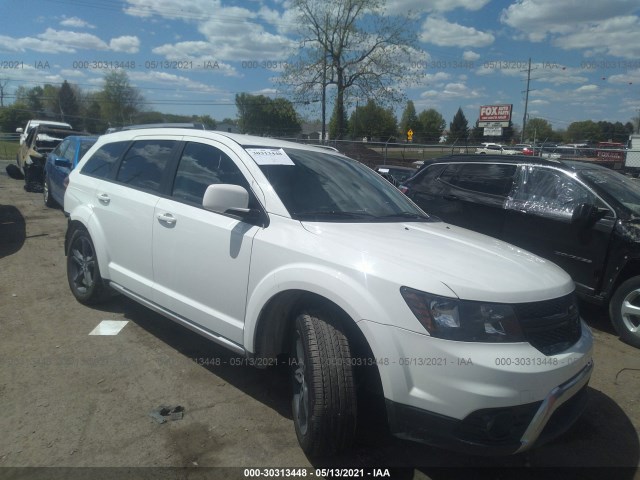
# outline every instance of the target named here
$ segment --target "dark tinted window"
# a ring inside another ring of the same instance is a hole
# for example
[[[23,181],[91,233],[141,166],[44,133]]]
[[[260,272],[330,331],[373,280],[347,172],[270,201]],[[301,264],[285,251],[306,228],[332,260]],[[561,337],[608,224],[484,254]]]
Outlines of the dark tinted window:
[[[411,187],[419,191],[431,191],[435,185],[434,183],[437,178],[446,167],[446,165],[433,165],[425,168],[411,183]]]
[[[174,183],[172,193],[172,197],[200,205],[207,187],[212,184],[233,184],[242,186],[249,190],[248,183],[234,162],[224,153],[213,146],[196,143],[189,143],[185,148],[181,157]]]
[[[66,140],[62,142],[53,150],[52,155],[59,157],[60,157],[65,153],[65,149],[68,147],[70,142]]]
[[[81,173],[84,174],[100,178],[111,178],[115,165],[128,146],[129,142],[116,142],[106,144],[99,148],[88,160],[82,168]]]
[[[500,196],[507,196],[511,189],[517,165],[477,163],[479,164],[464,164],[450,165],[441,176],[440,179],[445,182],[456,187],[481,193]]]
[[[69,142],[69,148],[67,148],[64,152],[63,157],[73,164],[77,143],[75,142]]]
[[[177,141],[169,140],[145,140],[143,141],[136,141],[128,151],[122,161],[116,180],[134,187],[156,191],[160,190],[160,185],[165,168],[171,157]]]

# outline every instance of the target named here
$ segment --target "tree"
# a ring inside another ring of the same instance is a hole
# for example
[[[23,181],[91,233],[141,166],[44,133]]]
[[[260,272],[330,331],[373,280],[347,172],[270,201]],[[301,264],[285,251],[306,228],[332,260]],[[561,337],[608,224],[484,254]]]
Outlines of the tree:
[[[600,140],[600,134],[601,134],[599,126],[594,122],[590,120],[574,122],[569,125],[569,126],[566,132],[565,141],[574,143],[583,142],[594,142]]]
[[[553,134],[553,129],[551,124],[547,120],[540,118],[532,118],[527,121],[525,129],[525,138],[531,141],[541,142],[548,141]]]
[[[419,123],[415,107],[413,101],[409,100],[407,103],[402,115],[400,122],[400,138],[407,139],[407,133],[410,129],[415,133],[417,132]]]
[[[455,143],[466,142],[469,134],[468,123],[466,118],[463,112],[461,106],[454,116],[452,121],[449,127],[449,132],[447,140],[448,143]]]
[[[392,110],[378,106],[373,99],[369,99],[366,105],[361,107],[357,106],[351,116],[349,123],[349,129],[352,137],[358,139],[366,136],[369,139],[377,139],[381,141],[386,141],[391,137],[395,138],[398,130],[397,124],[397,120]]]
[[[0,110],[0,131],[14,134],[17,128],[24,128],[28,120],[32,118],[32,115],[26,105],[20,102],[14,102],[12,105],[4,107]]]
[[[76,95],[69,83],[65,80],[60,88],[58,95],[58,102],[60,113],[61,121],[74,122],[78,119],[79,108]]]
[[[339,140],[347,130],[345,126],[345,94],[352,89],[357,90],[359,96],[376,99],[383,104],[397,102],[403,98],[399,88],[420,72],[410,72],[406,66],[410,60],[410,55],[417,40],[413,21],[384,13],[384,0],[292,0],[292,7],[297,12],[301,38],[298,52],[287,65],[281,78],[283,83],[292,87],[297,98],[305,101],[318,100],[322,95],[327,85],[335,85],[334,132]]]
[[[446,126],[446,122],[442,115],[434,108],[422,111],[418,116],[418,121],[417,130],[414,130],[417,141],[421,143],[438,143]]]
[[[337,103],[334,107],[332,115],[329,122],[328,129],[329,139],[340,139],[343,137],[344,133],[343,129],[348,131],[348,121],[346,113],[343,108],[340,121],[338,121],[338,111]]]
[[[238,111],[238,127],[242,132],[269,136],[294,136],[301,131],[301,122],[291,102],[282,98],[271,99],[262,95],[257,96],[244,93],[236,94],[235,100]]]
[[[128,76],[126,72],[122,70],[115,70],[106,74],[104,78],[104,86],[100,94],[100,106],[104,119],[111,124],[118,125],[123,125],[132,123],[133,117],[137,114],[139,109],[143,102],[143,98],[138,89],[134,87],[130,84]]]

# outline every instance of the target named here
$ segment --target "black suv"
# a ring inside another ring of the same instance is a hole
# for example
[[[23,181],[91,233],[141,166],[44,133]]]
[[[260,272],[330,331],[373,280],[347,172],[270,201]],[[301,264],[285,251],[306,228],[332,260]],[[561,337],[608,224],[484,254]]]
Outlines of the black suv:
[[[640,183],[612,170],[586,162],[551,160],[521,156],[458,155],[439,159],[429,164],[401,186],[401,190],[425,211],[441,217],[444,221],[495,237],[537,254],[556,263],[567,271],[575,281],[577,291],[585,300],[609,306],[610,318],[621,339],[640,348]]]

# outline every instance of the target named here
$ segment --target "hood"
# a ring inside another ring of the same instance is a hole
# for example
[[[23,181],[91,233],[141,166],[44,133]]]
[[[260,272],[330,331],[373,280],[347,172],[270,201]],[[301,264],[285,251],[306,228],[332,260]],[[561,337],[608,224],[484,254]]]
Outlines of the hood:
[[[414,223],[337,223],[301,222],[306,230],[323,238],[321,242],[335,253],[335,261],[361,271],[366,264],[364,273],[396,282],[400,286],[405,286],[439,295],[454,296],[468,300],[516,303],[545,300],[565,295],[574,290],[574,284],[568,274],[552,263],[517,247],[484,235],[442,222]]]

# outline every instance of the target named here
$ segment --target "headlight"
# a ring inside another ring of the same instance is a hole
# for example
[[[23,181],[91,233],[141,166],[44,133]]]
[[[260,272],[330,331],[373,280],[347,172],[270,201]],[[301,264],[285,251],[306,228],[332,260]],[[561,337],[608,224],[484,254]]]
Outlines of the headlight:
[[[443,297],[430,294],[406,287],[401,287],[400,292],[409,307],[419,321],[432,336],[445,339],[472,342],[521,342],[525,341],[521,327],[513,309],[510,305],[478,302],[460,300],[456,298]]]

